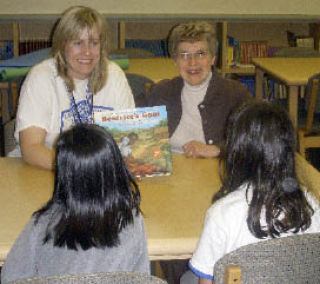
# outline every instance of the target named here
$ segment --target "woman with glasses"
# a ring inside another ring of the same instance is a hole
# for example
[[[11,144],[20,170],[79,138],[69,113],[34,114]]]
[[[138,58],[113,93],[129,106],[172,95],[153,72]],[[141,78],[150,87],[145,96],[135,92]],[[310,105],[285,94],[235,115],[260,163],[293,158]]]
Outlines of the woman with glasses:
[[[59,134],[73,125],[83,123],[93,123],[94,113],[103,110],[115,110],[135,107],[133,96],[124,73],[119,66],[108,60],[107,50],[109,45],[108,30],[106,21],[97,11],[91,8],[82,6],[74,6],[66,10],[63,14],[54,31],[52,43],[51,57],[45,60],[32,68],[23,84],[20,96],[16,122],[15,138],[19,142],[21,150],[15,148],[15,155],[22,155],[23,160],[28,163],[46,169],[53,169],[54,146],[55,141]]]
[[[169,38],[169,51],[181,76],[168,80],[164,80],[160,82],[152,88],[150,95],[149,105],[166,105],[168,114],[169,130],[171,147],[173,152],[185,153],[188,157],[199,158],[210,158],[219,156],[224,126],[227,116],[234,107],[245,100],[249,97],[249,93],[244,85],[234,80],[228,80],[221,77],[213,68],[216,58],[216,40],[213,28],[208,22],[191,22],[176,25],[171,32]]]

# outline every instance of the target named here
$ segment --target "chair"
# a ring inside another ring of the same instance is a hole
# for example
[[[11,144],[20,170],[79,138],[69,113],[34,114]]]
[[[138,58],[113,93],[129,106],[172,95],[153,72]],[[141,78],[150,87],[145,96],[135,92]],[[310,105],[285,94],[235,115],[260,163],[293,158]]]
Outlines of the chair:
[[[1,115],[0,132],[0,156],[4,156],[15,147],[15,141],[13,137],[16,113],[19,94],[21,86],[25,78],[25,75],[17,76],[18,77],[11,78],[5,81],[0,81],[0,111]]]
[[[143,107],[147,105],[147,96],[149,91],[151,87],[154,83],[154,81],[142,75],[138,74],[130,73],[126,73],[126,76],[131,89],[134,96],[135,103],[137,107]]]
[[[136,272],[111,272],[109,273],[88,274],[84,275],[65,275],[53,276],[41,277],[29,278],[15,281],[9,283],[12,284],[74,284],[167,284],[167,282],[161,279],[154,276],[149,275]]]
[[[310,77],[307,87],[306,101],[307,111],[306,121],[304,126],[299,129],[299,151],[304,158],[306,155],[306,149],[311,148],[320,148],[320,129],[315,127],[314,122],[314,116],[315,112],[320,112],[320,107],[319,102],[317,105],[317,99],[320,95],[320,91],[319,84],[320,74]]]
[[[272,239],[244,246],[237,249],[224,256],[218,261],[214,267],[215,284],[237,284],[244,283],[248,284],[252,283],[267,284],[301,284],[303,283],[316,284],[320,283],[320,233],[314,233],[312,234],[304,234]]]
[[[14,137],[15,123],[16,119],[14,118],[12,119],[3,125],[3,133],[4,137],[3,148],[4,146],[3,152],[5,157],[9,155],[7,154],[10,153],[16,147],[17,143]]]
[[[129,59],[136,58],[151,58],[155,57],[155,54],[150,51],[144,49],[138,48],[124,48],[120,49],[111,50],[110,55],[126,55]]]

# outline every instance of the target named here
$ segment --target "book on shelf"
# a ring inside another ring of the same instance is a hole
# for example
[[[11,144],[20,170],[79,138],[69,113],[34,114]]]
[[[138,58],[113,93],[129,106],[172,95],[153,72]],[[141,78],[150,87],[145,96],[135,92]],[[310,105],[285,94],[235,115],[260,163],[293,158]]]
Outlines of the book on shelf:
[[[234,56],[235,60],[235,64],[239,63],[243,65],[251,64],[252,60],[252,58],[259,57],[268,57],[268,45],[267,41],[237,41],[234,48],[235,55]]]
[[[168,175],[172,174],[172,160],[169,139],[167,114],[165,106],[157,106],[155,107],[148,107],[95,113],[95,123],[106,129],[114,138],[130,171],[134,176],[141,177]]]
[[[14,56],[13,47],[13,42],[12,40],[6,41],[8,40],[0,40],[0,60],[4,60],[12,58]]]
[[[230,66],[233,64],[234,60],[234,48],[232,46],[228,46],[227,61],[227,65]]]
[[[230,66],[232,65],[235,60],[234,55],[235,57],[235,44],[236,42],[234,38],[230,36],[228,36],[227,39],[228,39],[227,56],[227,65]]]

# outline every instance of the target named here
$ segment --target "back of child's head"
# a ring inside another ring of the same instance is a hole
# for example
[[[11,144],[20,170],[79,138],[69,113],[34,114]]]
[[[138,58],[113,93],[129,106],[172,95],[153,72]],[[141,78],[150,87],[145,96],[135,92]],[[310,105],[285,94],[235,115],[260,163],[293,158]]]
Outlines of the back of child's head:
[[[224,167],[223,187],[217,196],[218,198],[238,189],[242,185],[248,185],[248,188],[252,188],[252,196],[249,207],[247,223],[252,234],[259,238],[270,236],[274,237],[291,230],[297,232],[306,229],[310,226],[312,211],[305,198],[297,179],[295,169],[295,132],[291,121],[286,111],[279,105],[267,102],[250,102],[241,106],[233,112],[229,118],[226,129],[226,144],[221,156]],[[260,222],[263,217],[263,209],[265,209],[267,228],[262,227]]]
[[[225,164],[228,177],[240,182],[257,180],[261,178],[268,180],[281,180],[289,176],[294,176],[294,170],[295,136],[292,124],[285,110],[278,105],[265,102],[250,102],[239,107],[229,118],[226,130]],[[237,187],[241,184],[234,184]]]
[[[60,220],[51,231],[47,232],[46,241],[52,238],[55,245],[76,249],[80,245],[84,250],[93,246],[98,247],[111,247],[119,243],[119,233],[125,226],[133,221],[134,208],[139,214],[140,193],[137,185],[131,176],[128,170],[115,141],[107,131],[97,125],[79,124],[61,134],[57,142],[55,166],[55,186],[53,196],[49,202],[42,210],[38,211],[40,215],[54,205],[58,205],[60,212]]]

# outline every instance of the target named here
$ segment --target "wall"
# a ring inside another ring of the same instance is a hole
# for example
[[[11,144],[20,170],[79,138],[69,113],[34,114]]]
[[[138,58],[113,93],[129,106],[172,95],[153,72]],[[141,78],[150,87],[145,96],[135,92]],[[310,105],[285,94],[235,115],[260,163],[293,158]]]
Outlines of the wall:
[[[63,10],[72,5],[88,5],[88,3],[102,13],[107,14],[153,14],[157,16],[161,14],[166,14],[170,16],[182,16],[187,14],[196,15],[202,14],[224,15],[244,15],[256,17],[259,15],[279,16],[284,15],[291,15],[313,17],[320,14],[320,6],[318,0],[270,0],[266,1],[252,0],[177,0],[174,1],[170,0],[155,1],[153,0],[93,0],[89,1],[85,0],[57,0],[48,2],[44,0],[0,0],[1,9],[0,14],[5,15],[16,15],[20,14],[24,15],[47,14],[60,14]]]

